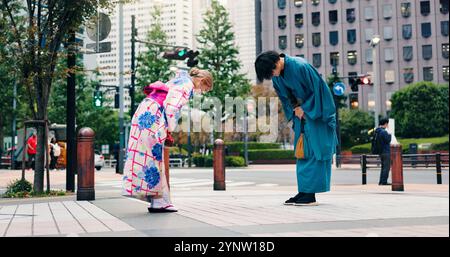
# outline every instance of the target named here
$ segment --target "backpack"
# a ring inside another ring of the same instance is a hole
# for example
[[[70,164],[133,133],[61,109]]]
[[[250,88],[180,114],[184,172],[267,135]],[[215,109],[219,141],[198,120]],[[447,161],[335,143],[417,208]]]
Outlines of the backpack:
[[[371,150],[372,154],[381,154],[382,152],[382,143],[381,132],[378,130],[376,130],[372,138],[371,146]]]
[[[54,154],[55,157],[59,157],[61,153],[61,149],[60,147],[56,142],[53,146],[53,150]]]

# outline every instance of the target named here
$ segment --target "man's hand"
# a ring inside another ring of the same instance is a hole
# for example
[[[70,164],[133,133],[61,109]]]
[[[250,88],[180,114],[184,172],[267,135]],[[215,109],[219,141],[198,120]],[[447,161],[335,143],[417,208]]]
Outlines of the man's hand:
[[[295,115],[296,116],[300,119],[302,119],[304,115],[304,112],[302,108],[301,107],[297,107],[294,109]]]

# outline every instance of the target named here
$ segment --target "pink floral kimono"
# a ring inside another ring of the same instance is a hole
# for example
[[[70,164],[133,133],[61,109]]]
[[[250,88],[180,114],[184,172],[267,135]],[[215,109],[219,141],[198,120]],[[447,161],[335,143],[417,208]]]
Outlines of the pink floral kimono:
[[[124,169],[123,184],[123,195],[149,201],[151,196],[162,196],[165,202],[170,203],[170,194],[164,170],[163,153],[164,143],[168,136],[168,131],[172,131],[176,128],[182,107],[187,104],[193,93],[193,83],[188,73],[184,71],[177,72],[176,77],[165,84],[159,81],[148,86],[145,89],[147,96],[141,103],[133,116]]]

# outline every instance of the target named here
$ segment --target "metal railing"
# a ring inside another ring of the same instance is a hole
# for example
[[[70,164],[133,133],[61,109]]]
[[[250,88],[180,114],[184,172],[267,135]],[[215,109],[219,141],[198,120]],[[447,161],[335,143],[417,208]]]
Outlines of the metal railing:
[[[434,167],[436,168],[436,176],[437,184],[442,184],[442,168],[449,168],[449,153],[436,153],[434,154],[403,154],[402,157],[403,167],[409,167],[416,168],[423,167],[427,168]],[[362,183],[363,185],[367,184],[367,169],[372,168],[379,168],[381,164],[380,156],[376,155],[360,155],[360,162],[362,170]]]

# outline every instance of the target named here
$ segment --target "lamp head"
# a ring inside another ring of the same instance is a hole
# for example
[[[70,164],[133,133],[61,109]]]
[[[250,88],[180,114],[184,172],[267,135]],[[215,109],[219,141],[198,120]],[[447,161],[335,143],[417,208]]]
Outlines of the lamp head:
[[[371,40],[370,42],[370,46],[374,47],[380,43],[381,39],[379,35],[374,35]]]

